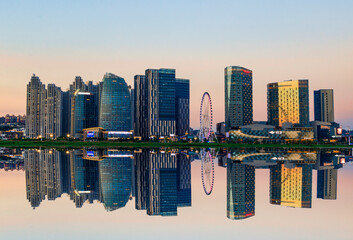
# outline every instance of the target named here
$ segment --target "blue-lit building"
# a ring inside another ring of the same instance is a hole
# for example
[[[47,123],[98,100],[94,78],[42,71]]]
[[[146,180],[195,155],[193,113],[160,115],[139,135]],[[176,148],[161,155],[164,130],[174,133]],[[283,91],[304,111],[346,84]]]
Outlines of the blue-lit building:
[[[189,133],[190,117],[190,81],[186,79],[176,79],[175,89],[176,99],[176,134],[179,136],[184,136],[188,131]]]
[[[253,120],[253,94],[252,71],[242,67],[234,66],[230,66],[225,68],[224,72],[225,76],[225,130],[226,132],[236,127],[252,124]]]
[[[94,127],[96,127],[98,123],[98,118],[97,100],[96,95],[89,92],[81,92],[77,89],[72,100],[71,129],[71,136],[75,138],[83,138],[83,129]]]
[[[132,153],[128,152],[112,153],[108,152],[105,159],[99,162],[99,174],[101,187],[102,197],[102,201],[104,202],[104,206],[107,211],[112,211],[120,208],[125,206],[129,199],[132,191],[132,161],[133,161],[129,155]]]
[[[255,215],[255,166],[248,165],[233,161],[230,159],[227,160],[227,218],[234,220],[244,219]]]
[[[102,89],[100,91],[100,98],[99,121],[99,127],[103,128],[108,131],[128,131],[132,130],[131,121],[131,109],[130,94],[128,86],[123,78],[110,73],[106,73],[103,79]]]

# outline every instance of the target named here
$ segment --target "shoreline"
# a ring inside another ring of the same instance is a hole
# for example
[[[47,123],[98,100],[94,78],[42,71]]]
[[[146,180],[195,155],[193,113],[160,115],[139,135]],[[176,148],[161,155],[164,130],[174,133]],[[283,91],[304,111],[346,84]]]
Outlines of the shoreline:
[[[349,149],[353,148],[353,146],[349,145],[336,145],[330,144],[326,145],[322,144],[308,144],[310,145],[302,144],[266,144],[238,143],[197,143],[175,142],[166,143],[154,142],[116,142],[108,141],[86,142],[74,140],[70,141],[66,140],[47,140],[43,141],[33,140],[0,140],[0,147],[19,148],[69,148],[95,147],[102,148],[157,148],[163,147],[176,148],[312,148],[323,149],[327,148],[332,149]]]

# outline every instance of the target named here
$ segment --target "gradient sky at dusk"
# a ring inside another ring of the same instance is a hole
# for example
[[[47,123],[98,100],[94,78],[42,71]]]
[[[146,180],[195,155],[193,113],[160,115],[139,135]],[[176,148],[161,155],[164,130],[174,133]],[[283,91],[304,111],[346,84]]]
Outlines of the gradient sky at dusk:
[[[86,80],[100,81],[105,72],[111,72],[125,78],[128,84],[133,85],[133,75],[142,74],[146,68],[175,68],[177,77],[191,79],[191,126],[197,128],[200,99],[204,91],[210,92],[214,106],[215,122],[224,121],[224,67],[231,65],[242,66],[253,70],[254,102],[254,120],[266,120],[266,83],[291,79],[309,79],[310,90],[311,116],[313,116],[312,90],[322,88],[334,88],[336,120],[346,127],[353,127],[353,1],[307,1],[221,1],[152,1],[0,1],[0,116],[8,113],[25,114],[26,85],[33,73],[39,76],[44,84],[55,83],[65,90],[77,75]]]

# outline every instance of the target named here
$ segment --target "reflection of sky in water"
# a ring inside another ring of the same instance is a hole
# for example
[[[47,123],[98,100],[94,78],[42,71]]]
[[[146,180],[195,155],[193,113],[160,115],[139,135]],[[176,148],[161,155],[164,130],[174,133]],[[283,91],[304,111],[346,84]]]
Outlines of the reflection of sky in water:
[[[347,162],[344,167],[337,170],[337,200],[325,200],[317,198],[317,170],[312,170],[312,179],[311,208],[290,207],[271,204],[270,182],[271,174],[269,168],[256,168],[255,173],[255,216],[240,220],[231,220],[227,218],[227,189],[232,182],[227,177],[227,168],[220,166],[216,159],[214,168],[215,180],[211,196],[205,194],[201,179],[201,160],[191,161],[191,191],[192,207],[188,206],[188,194],[180,191],[182,184],[173,184],[178,181],[184,183],[184,189],[188,186],[188,179],[180,180],[183,171],[188,171],[187,159],[180,160],[179,155],[155,153],[139,153],[141,159],[149,158],[148,163],[141,161],[140,165],[136,164],[137,156],[133,161],[126,153],[110,152],[105,156],[111,156],[101,161],[84,160],[72,152],[68,155],[66,164],[70,165],[70,178],[61,181],[61,189],[65,189],[66,180],[74,183],[76,192],[71,192],[71,200],[69,194],[63,194],[54,201],[43,200],[37,208],[33,209],[27,199],[26,190],[26,171],[8,171],[0,170],[0,203],[2,239],[82,239],[140,238],[157,239],[161,238],[186,239],[202,238],[207,239],[223,238],[268,239],[331,239],[350,239],[353,208],[352,204],[353,194],[353,166]],[[138,193],[135,188],[132,198],[127,195],[132,185],[137,185],[136,179],[143,177],[136,171],[136,167],[147,168],[143,164],[154,166],[147,171],[146,182],[154,181],[155,185],[149,188],[143,188],[153,196],[155,206],[149,209],[144,202],[139,207],[144,210],[135,210],[135,200]],[[280,183],[289,183],[278,186],[294,191],[299,189],[290,185],[290,179],[297,181],[294,176],[301,171],[299,162],[291,165],[281,165],[278,172],[283,178]],[[66,166],[61,163],[59,172],[42,165],[48,178],[57,174],[64,178],[63,173]],[[33,162],[30,164],[56,164],[55,159],[47,154],[42,154],[42,162]],[[114,211],[106,212],[107,207],[96,200],[89,204],[92,199],[101,199],[105,197]],[[48,181],[47,197],[57,194]],[[83,198],[90,191],[94,191],[99,188],[104,188],[104,194],[95,193]],[[107,176],[101,175],[98,182],[93,178],[95,172],[107,174]],[[158,200],[167,203],[165,208],[158,208]],[[321,166],[330,168],[329,159]],[[237,182],[238,190],[241,194],[241,183]],[[163,217],[149,215],[163,215],[178,215]],[[178,192],[185,194],[178,200]],[[165,193],[166,197],[157,198]],[[156,184],[163,179],[163,184]],[[251,170],[251,164],[246,169]],[[314,163],[313,168],[319,168]],[[129,171],[133,166],[135,171]],[[240,171],[238,166],[232,165]],[[114,157],[114,161],[108,160]],[[110,188],[115,190],[109,192]]]

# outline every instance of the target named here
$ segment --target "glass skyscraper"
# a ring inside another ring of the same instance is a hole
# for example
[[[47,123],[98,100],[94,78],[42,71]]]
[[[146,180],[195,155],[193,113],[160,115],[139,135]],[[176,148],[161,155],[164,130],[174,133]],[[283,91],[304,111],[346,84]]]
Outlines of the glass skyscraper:
[[[131,111],[130,94],[128,86],[123,78],[110,73],[104,75],[102,87],[100,98],[99,123],[99,127],[101,127],[108,131],[128,131],[132,130],[131,121]]]
[[[226,131],[228,131],[235,127],[237,127],[252,124],[253,120],[253,94],[252,71],[243,67],[235,66],[230,66],[225,68],[225,127]]]
[[[144,75],[136,75],[134,79],[135,103],[135,135],[146,139],[153,136],[158,137],[165,136],[169,136],[173,134],[184,135],[189,127],[189,80],[175,78],[175,69],[147,69]]]
[[[320,89],[322,90],[318,90],[314,91],[314,113],[315,121],[328,122],[334,122],[334,97],[333,90],[331,89]]]
[[[268,112],[268,124],[276,126],[282,126],[283,123],[288,122],[292,123],[296,127],[309,127],[309,87],[308,80],[289,80],[282,82],[276,83],[272,83],[268,84],[267,91],[268,102],[267,106]]]
[[[96,127],[98,123],[97,113],[98,113],[96,101],[96,95],[88,92],[81,92],[77,90],[72,100],[73,109],[71,117],[72,117],[71,124],[71,135],[75,138],[82,138],[82,130],[86,128]]]
[[[190,116],[190,81],[186,79],[176,79],[175,91],[176,97],[175,102],[176,100],[176,128],[177,132],[175,133],[179,136],[182,136],[186,134],[189,130],[190,120],[189,114]]]

